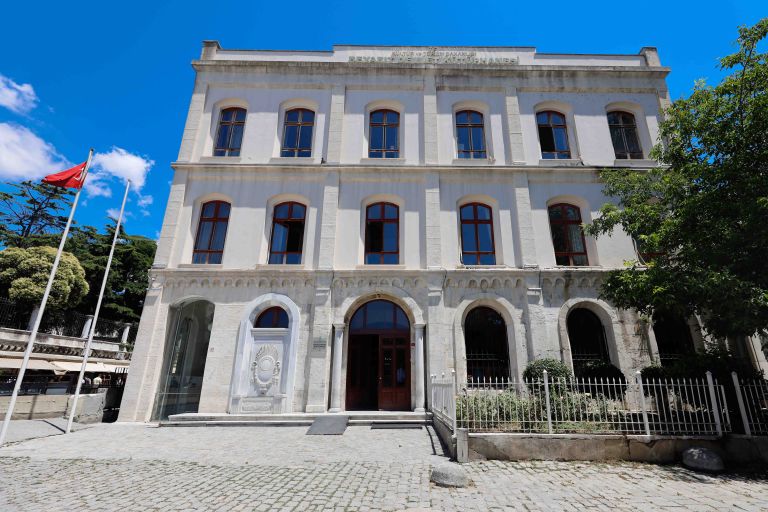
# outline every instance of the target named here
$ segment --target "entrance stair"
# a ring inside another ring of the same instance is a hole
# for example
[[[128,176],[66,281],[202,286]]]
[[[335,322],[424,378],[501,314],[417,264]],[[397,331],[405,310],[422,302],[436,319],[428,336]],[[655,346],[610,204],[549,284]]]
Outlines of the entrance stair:
[[[195,426],[310,426],[316,418],[336,414],[349,417],[349,426],[384,424],[421,425],[432,424],[432,414],[428,412],[390,411],[347,411],[342,413],[297,413],[275,414],[236,414],[214,413],[190,413],[171,415],[168,420],[160,422],[161,427]]]

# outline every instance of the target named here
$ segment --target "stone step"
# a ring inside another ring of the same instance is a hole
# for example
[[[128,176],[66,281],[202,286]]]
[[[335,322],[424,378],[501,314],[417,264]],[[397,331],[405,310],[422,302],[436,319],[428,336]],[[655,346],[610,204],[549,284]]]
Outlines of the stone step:
[[[160,426],[166,427],[181,426],[309,426],[318,417],[326,415],[329,413],[311,414],[303,413],[281,414],[221,414],[188,413],[170,416],[169,420],[161,422]],[[349,417],[349,425],[370,425],[377,423],[422,424],[431,424],[432,413],[427,413],[375,411],[355,411],[342,414]]]

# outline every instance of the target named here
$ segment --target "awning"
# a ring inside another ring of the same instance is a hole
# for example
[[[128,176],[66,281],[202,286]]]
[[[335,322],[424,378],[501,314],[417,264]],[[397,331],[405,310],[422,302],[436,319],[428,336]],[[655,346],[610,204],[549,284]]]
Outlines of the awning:
[[[69,372],[79,372],[81,368],[82,364],[81,362],[63,361],[53,361],[52,364],[58,369],[63,370]],[[94,363],[90,362],[86,364],[86,372],[108,372],[101,363]]]
[[[47,370],[54,371],[59,369],[47,361],[35,359],[30,359],[27,368],[31,370]],[[9,369],[21,369],[22,358],[0,358],[0,368]]]

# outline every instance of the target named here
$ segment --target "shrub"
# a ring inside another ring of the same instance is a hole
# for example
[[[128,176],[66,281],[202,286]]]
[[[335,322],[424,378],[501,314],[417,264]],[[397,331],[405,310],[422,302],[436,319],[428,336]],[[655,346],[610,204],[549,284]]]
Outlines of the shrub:
[[[547,370],[549,380],[558,380],[562,379],[567,381],[572,379],[572,373],[570,369],[566,364],[559,360],[548,358],[534,360],[528,364],[523,374],[523,378],[529,382],[533,382],[543,380],[543,371]]]
[[[585,393],[589,393],[595,396],[602,395],[613,397],[624,394],[627,382],[623,372],[615,366],[609,363],[602,361],[590,361],[582,364],[577,368],[576,375],[579,379],[583,379],[588,381],[580,383],[578,387],[581,392]]]
[[[641,376],[644,382],[652,379],[654,380],[667,378],[669,376],[666,368],[662,366],[658,365],[651,365],[641,369]]]

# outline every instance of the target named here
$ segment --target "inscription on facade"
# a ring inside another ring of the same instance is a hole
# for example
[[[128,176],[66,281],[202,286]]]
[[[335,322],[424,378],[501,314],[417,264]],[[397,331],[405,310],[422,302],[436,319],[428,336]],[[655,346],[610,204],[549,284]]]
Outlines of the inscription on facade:
[[[394,51],[388,56],[353,56],[349,57],[349,62],[371,62],[394,63],[418,63],[441,64],[480,64],[503,65],[513,65],[518,64],[518,57],[512,57],[488,58],[478,57],[476,51],[440,51],[435,48],[431,48],[423,51]]]

